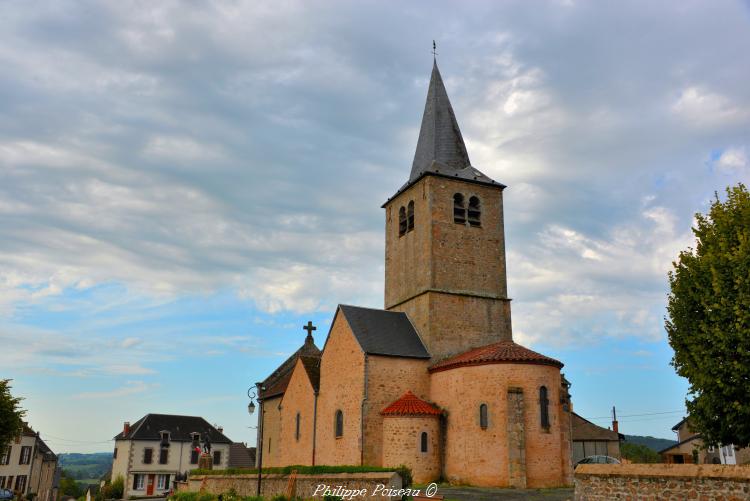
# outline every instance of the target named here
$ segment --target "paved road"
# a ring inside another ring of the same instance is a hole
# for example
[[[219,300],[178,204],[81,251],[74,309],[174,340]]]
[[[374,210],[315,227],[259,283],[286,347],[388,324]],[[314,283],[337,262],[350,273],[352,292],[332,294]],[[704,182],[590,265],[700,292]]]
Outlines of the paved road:
[[[512,489],[498,489],[484,488],[440,486],[438,493],[444,496],[446,500],[469,501],[562,501],[573,500],[573,488],[549,489],[530,489],[526,490]]]

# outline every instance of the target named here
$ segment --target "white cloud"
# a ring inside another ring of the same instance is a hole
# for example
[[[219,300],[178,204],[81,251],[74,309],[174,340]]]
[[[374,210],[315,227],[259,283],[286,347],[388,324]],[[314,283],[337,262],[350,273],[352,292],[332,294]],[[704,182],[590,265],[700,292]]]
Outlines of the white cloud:
[[[71,398],[76,399],[92,399],[103,400],[123,397],[131,395],[144,393],[159,386],[158,384],[152,383],[147,383],[143,381],[128,381],[124,386],[108,391],[102,391],[82,392],[72,395]]]
[[[746,172],[749,166],[747,153],[745,147],[739,148],[729,148],[723,151],[715,164],[718,167],[719,171],[725,174],[734,174]]]

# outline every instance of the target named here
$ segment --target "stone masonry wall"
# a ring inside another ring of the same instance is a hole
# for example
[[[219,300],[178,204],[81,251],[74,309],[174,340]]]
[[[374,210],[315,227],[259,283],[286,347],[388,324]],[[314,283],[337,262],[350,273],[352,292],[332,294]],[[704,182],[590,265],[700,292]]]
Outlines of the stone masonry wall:
[[[316,464],[325,465],[359,465],[362,461],[361,433],[362,401],[364,394],[364,355],[343,315],[339,310],[336,315],[321,361],[321,373],[316,430]],[[335,437],[334,423],[336,410],[343,410],[344,420],[344,432],[342,437]]]
[[[418,484],[425,484],[440,478],[441,474],[440,427],[440,416],[388,416],[384,419],[383,428],[383,462],[386,467],[396,467],[403,464],[411,468],[413,481]],[[428,445],[426,453],[421,451],[421,435],[423,431],[427,433]]]
[[[325,485],[333,488],[340,486],[353,490],[366,489],[368,495],[354,499],[401,499],[401,496],[372,496],[378,485],[398,489],[402,488],[402,479],[396,472],[378,472],[372,473],[298,475],[296,482],[296,496],[303,499],[322,499],[320,492],[314,497],[315,492],[319,485]],[[255,496],[257,492],[257,475],[220,475],[190,476],[188,482],[176,484],[179,492],[205,492],[215,494],[225,493],[233,489],[241,496]],[[261,494],[268,499],[274,496],[286,494],[289,483],[289,475],[275,474],[264,474],[261,485]]]
[[[392,466],[383,461],[383,426],[384,418],[380,413],[383,409],[403,395],[408,389],[421,398],[429,400],[430,383],[427,369],[429,360],[368,355],[367,360],[367,369],[368,379],[367,390],[368,394],[365,406],[364,442],[365,446],[364,464],[375,466]]]
[[[507,297],[502,201],[502,193],[497,187],[487,187],[450,179],[428,176],[392,200],[386,208],[386,287],[385,308],[408,313],[435,361],[473,348],[511,338],[510,302]],[[481,228],[453,223],[453,196],[456,192],[463,194],[467,204],[471,195],[481,199]],[[398,207],[407,205],[410,200],[415,202],[415,217],[414,230],[402,236],[398,234]]]
[[[314,391],[304,366],[298,358],[288,386],[281,402],[280,414],[281,418],[279,447],[280,451],[280,462],[284,465],[311,465],[313,460],[313,451]],[[296,431],[297,426],[296,421],[298,412],[300,417],[299,437],[297,437]]]
[[[564,457],[570,455],[569,443],[565,442],[561,427],[569,425],[560,402],[560,371],[554,366],[507,363],[456,368],[431,374],[431,400],[447,412],[444,474],[450,482],[486,486],[508,487],[510,483],[509,469],[508,404],[507,394],[510,387],[522,388],[524,396],[523,402],[526,484],[529,488],[552,487],[569,484],[570,473],[565,468],[569,464]],[[550,429],[546,430],[541,427],[538,394],[541,385],[548,387]],[[482,429],[479,422],[479,407],[483,402],[488,406],[488,428]]]
[[[263,430],[262,459],[264,467],[281,466],[280,444],[281,440],[280,436],[281,414],[279,406],[281,401],[281,396],[263,400]]]
[[[608,501],[612,499],[631,499],[661,501],[682,501],[687,500],[710,501],[736,501],[750,499],[750,467],[727,465],[659,464],[634,464],[612,465],[585,464],[577,467],[575,473],[575,501]]]

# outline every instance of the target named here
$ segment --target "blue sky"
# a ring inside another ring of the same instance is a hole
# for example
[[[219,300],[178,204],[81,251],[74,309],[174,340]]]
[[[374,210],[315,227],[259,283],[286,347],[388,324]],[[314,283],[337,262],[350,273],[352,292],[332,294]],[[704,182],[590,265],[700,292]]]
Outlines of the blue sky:
[[[750,10],[744,2],[409,2],[213,2],[3,2],[0,6],[0,231],[0,377],[13,379],[14,393],[24,397],[29,421],[57,452],[110,450],[120,426],[149,412],[196,414],[223,426],[232,440],[253,442],[255,420],[246,414],[246,388],[269,372],[304,341],[303,323],[313,320],[321,347],[337,303],[383,306],[383,215],[379,205],[406,180],[411,166],[431,65],[431,42],[437,39],[439,64],[474,166],[504,184],[509,283],[515,340],[564,362],[577,412],[603,425],[616,404],[623,433],[672,437],[670,427],[682,417],[687,383],[673,374],[663,326],[670,262],[690,243],[693,213],[705,210],[714,192],[749,178],[750,118]]]

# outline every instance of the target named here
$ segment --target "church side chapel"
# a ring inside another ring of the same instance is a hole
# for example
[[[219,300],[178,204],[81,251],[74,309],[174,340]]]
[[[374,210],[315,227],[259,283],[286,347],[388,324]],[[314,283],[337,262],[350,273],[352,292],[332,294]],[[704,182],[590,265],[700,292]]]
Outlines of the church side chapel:
[[[512,337],[510,300],[507,296],[503,210],[503,186],[472,166],[436,62],[434,62],[415,155],[408,181],[385,204],[385,309],[375,309],[339,304],[322,350],[315,345],[310,324],[304,345],[260,384],[263,466],[308,465],[336,465],[409,466],[417,484],[442,478],[448,482],[485,486],[542,488],[572,484],[569,385],[561,373],[562,363],[514,343]]]

